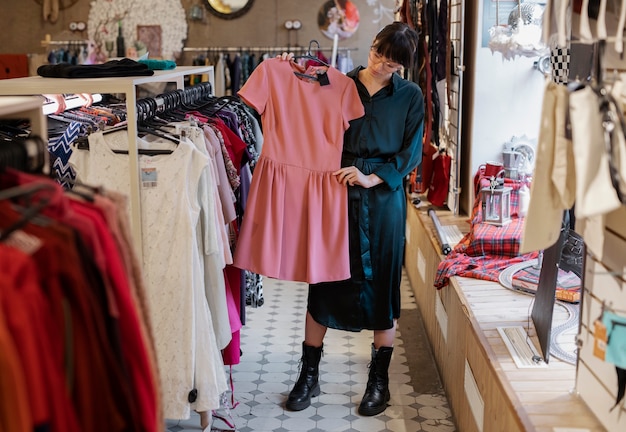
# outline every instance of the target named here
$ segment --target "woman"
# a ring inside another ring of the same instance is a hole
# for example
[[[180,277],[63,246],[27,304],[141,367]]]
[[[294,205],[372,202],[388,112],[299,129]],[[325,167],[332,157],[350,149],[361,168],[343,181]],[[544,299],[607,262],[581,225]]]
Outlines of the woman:
[[[286,402],[286,408],[295,411],[303,410],[310,405],[312,396],[320,395],[319,376],[319,364],[327,327],[350,331],[373,330],[374,336],[368,383],[358,411],[361,415],[370,416],[384,412],[390,399],[388,372],[401,305],[400,288],[405,236],[406,202],[402,180],[421,162],[424,113],[424,104],[422,92],[417,84],[403,79],[397,72],[412,65],[418,44],[418,34],[405,23],[395,22],[386,26],[376,35],[369,53],[367,67],[360,66],[347,74],[354,81],[365,109],[365,116],[352,121],[345,134],[341,168],[334,173],[338,181],[348,187],[350,240],[350,261],[351,279],[310,285],[309,289],[301,370],[299,377]],[[292,54],[283,54],[281,58],[290,59]]]

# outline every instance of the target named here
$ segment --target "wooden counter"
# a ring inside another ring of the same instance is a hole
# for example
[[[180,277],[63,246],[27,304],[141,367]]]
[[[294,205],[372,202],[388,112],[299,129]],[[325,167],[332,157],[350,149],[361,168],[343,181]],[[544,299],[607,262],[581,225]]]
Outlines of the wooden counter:
[[[510,290],[495,282],[458,277],[451,278],[449,285],[438,291],[433,285],[438,265],[443,258],[431,219],[427,216],[427,207],[416,209],[409,201],[405,266],[420,309],[447,396],[460,432],[513,432],[520,431],[565,432],[572,428],[578,432],[605,430],[576,392],[576,365],[553,358],[541,367],[519,368],[515,362],[498,331],[498,327],[520,326],[528,330],[535,347],[539,346],[530,317],[532,296]],[[463,234],[469,230],[468,217],[455,217],[448,211],[436,211],[442,225],[456,224]],[[555,305],[554,325],[564,322],[570,313]],[[573,351],[576,332],[575,328],[570,335]]]

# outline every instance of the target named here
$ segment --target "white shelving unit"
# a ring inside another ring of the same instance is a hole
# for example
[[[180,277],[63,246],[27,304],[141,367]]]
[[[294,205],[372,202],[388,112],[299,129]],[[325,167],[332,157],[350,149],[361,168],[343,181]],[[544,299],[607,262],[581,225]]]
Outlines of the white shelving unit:
[[[129,154],[136,157],[129,157],[130,203],[132,235],[138,256],[143,257],[142,241],[140,181],[137,151],[137,123],[131,119],[136,119],[136,89],[143,84],[162,82],[175,82],[178,89],[184,88],[184,78],[188,75],[208,75],[209,81],[213,87],[215,83],[213,66],[179,66],[172,70],[158,71],[152,76],[131,77],[71,79],[65,78],[46,78],[37,76],[4,80],[0,80],[0,95],[8,96],[74,93],[105,93],[124,94],[128,119]],[[37,125],[37,129],[47,131],[45,118],[41,118],[41,123]],[[34,98],[39,100],[39,111],[41,116],[42,98]],[[41,137],[47,139],[47,134]],[[8,104],[4,101],[2,105]],[[0,116],[2,111],[0,107]]]
[[[47,140],[47,127],[45,117],[42,112],[43,98],[31,96],[12,96],[8,97],[0,97],[0,119],[28,119],[31,124],[31,133],[40,137],[45,143]],[[44,173],[48,173],[49,166],[47,162],[48,160],[46,153],[46,162],[44,166]]]

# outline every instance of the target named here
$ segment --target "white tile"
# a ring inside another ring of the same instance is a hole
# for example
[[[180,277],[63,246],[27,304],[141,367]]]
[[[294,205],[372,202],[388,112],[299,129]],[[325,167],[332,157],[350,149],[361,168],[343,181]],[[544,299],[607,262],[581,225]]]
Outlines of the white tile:
[[[390,404],[401,406],[405,406],[412,405],[416,403],[416,398],[415,396],[405,395],[400,395],[396,394],[391,396],[391,400]]]
[[[236,393],[237,392],[250,393],[250,392],[258,390],[257,389],[257,384],[254,383],[249,381],[236,381],[234,384]]]
[[[339,392],[327,393],[328,388],[324,385],[323,392],[319,397],[319,402],[325,405],[343,405],[351,403],[350,398],[343,392]]]
[[[423,430],[420,423],[412,420],[398,419],[393,419],[386,422],[386,426],[387,430],[395,432],[417,432]]]
[[[390,382],[389,387],[390,393],[393,395],[407,395],[413,393],[415,390],[412,386],[405,384]]]
[[[267,382],[274,383],[281,383],[290,379],[290,375],[288,373],[284,372],[266,372],[262,374],[262,379]],[[285,367],[285,365],[284,364],[283,367],[283,371]]]
[[[282,421],[282,426],[289,431],[308,431],[315,428],[316,422],[308,418],[290,418]]]
[[[418,416],[418,411],[414,408],[408,406],[390,405],[385,411],[385,415],[391,418],[396,419],[410,419],[414,418]]]
[[[265,382],[258,385],[258,390],[263,392],[270,393],[282,393],[290,391],[289,387],[286,383],[278,382]]]
[[[322,367],[323,370],[319,372],[323,374],[330,373],[340,373],[344,374],[351,370],[350,369],[349,365],[343,363],[325,362]]]
[[[255,406],[251,409],[250,414],[257,417],[277,417],[283,414],[283,409],[277,405],[272,403],[262,403],[264,404],[259,404]]]
[[[269,362],[271,362],[284,363],[289,361],[292,360],[293,356],[291,354],[287,354],[278,352],[276,352],[269,354],[265,355],[265,359]]]
[[[283,363],[277,363],[271,362],[273,363],[267,363],[261,366],[257,364],[257,368],[260,368],[263,372],[270,373],[281,373],[285,374],[289,379],[290,365]],[[264,380],[266,374],[263,374]]]
[[[381,421],[378,417],[369,417],[367,418],[360,418],[356,420],[351,423],[352,428],[357,430],[360,432],[382,432],[385,428],[385,422]]]
[[[240,371],[233,369],[233,375],[232,373],[233,378],[236,383],[241,383],[255,381],[259,380],[260,376],[260,373],[245,371]]]
[[[287,417],[291,418],[295,418],[299,420],[308,419],[316,415],[317,410],[313,405],[317,400],[317,396],[312,399],[312,405],[303,410],[299,411],[294,411],[284,410],[283,414]]]
[[[317,408],[317,414],[325,418],[342,418],[346,417],[350,415],[350,408],[344,406],[338,405],[325,405]]]
[[[233,373],[238,372],[255,372],[259,371],[263,369],[262,365],[257,362],[243,361],[242,360],[239,364],[235,365],[232,366],[232,371]]]
[[[254,397],[254,401],[263,404],[272,404],[281,407],[281,410],[286,398],[285,394],[279,393],[260,393]]]
[[[343,373],[331,373],[327,372],[320,375],[323,380],[324,381],[330,383],[344,383],[350,379],[350,378],[347,374]]]
[[[336,418],[328,418],[317,421],[317,429],[327,432],[342,432],[347,430],[351,428],[350,422],[344,419]]]
[[[277,419],[266,417],[254,417],[247,421],[246,426],[250,428],[254,431],[262,430],[273,431],[281,427],[282,422]]]
[[[418,411],[419,416],[423,417],[425,419],[440,420],[445,419],[450,415],[446,411],[439,409],[435,407],[421,407]]]
[[[323,394],[338,394],[343,395],[351,390],[351,386],[344,383],[331,383],[323,382],[321,385],[321,390]]]

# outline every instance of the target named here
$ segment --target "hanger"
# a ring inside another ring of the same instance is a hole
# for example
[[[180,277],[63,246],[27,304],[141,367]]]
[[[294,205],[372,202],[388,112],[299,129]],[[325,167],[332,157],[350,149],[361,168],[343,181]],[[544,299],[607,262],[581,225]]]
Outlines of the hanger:
[[[311,40],[309,43],[308,50],[304,53],[293,58],[294,61],[303,59],[306,60],[311,60],[317,62],[322,65],[330,68],[331,66],[312,53],[312,48],[313,44],[317,44],[317,50],[321,49],[319,42],[316,40]],[[321,85],[329,85],[328,77],[326,71],[324,71],[315,75],[311,75],[295,71],[294,70],[293,74],[299,77],[312,80],[320,82]]]
[[[50,196],[56,191],[56,185],[46,182],[36,182],[30,184],[13,187],[0,192],[0,200],[5,200],[18,197],[25,198],[28,204],[24,209],[22,218],[10,226],[2,230],[0,234],[0,242],[5,241],[12,233],[21,228],[36,217],[50,202]],[[42,195],[37,193],[46,191],[51,192],[49,195]],[[36,203],[31,199],[38,194]]]
[[[302,54],[294,57],[294,60],[304,59],[309,60],[315,61],[325,66],[330,67],[330,65],[322,60],[320,58],[313,54],[312,47],[314,44],[317,45],[317,51],[321,50],[321,47],[318,41],[314,39],[309,42],[308,50]]]
[[[153,129],[137,124],[137,130],[146,134],[154,135],[177,144],[179,143],[179,139],[174,136],[163,133],[155,129]],[[173,150],[159,149],[137,149],[138,154],[151,156],[165,154],[171,154]],[[84,150],[89,150],[89,136],[85,135],[75,140],[74,144],[77,149]],[[127,125],[112,128],[102,131],[103,136],[104,135],[115,132],[127,130]],[[112,151],[117,154],[129,154],[129,150],[113,149]]]

